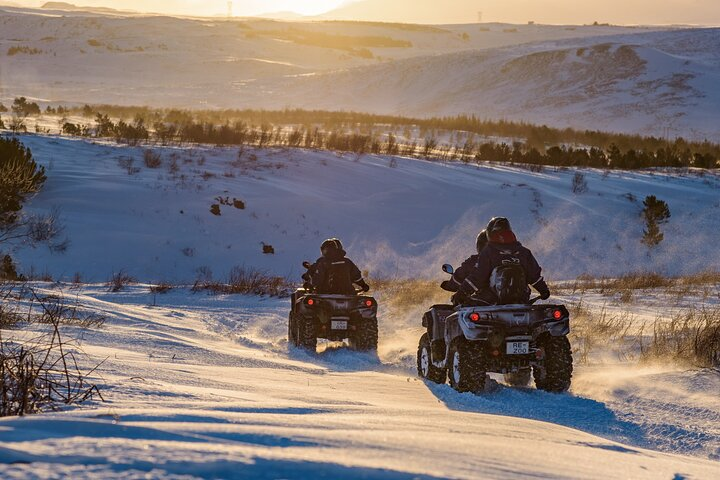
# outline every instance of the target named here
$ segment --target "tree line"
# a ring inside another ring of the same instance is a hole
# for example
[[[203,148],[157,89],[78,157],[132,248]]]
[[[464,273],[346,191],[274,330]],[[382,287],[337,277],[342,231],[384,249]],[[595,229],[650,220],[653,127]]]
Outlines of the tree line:
[[[606,148],[560,145],[540,149],[527,142],[500,143],[477,140],[472,134],[458,135],[450,141],[442,141],[430,133],[424,138],[410,138],[392,133],[384,133],[382,129],[365,133],[337,128],[327,130],[318,126],[292,126],[264,123],[257,125],[238,120],[231,123],[216,124],[209,121],[199,121],[187,115],[180,115],[172,111],[162,119],[156,119],[150,126],[142,115],[138,115],[131,121],[120,120],[115,122],[105,113],[95,113],[94,126],[66,122],[62,127],[63,133],[70,135],[112,138],[119,142],[134,145],[148,141],[164,144],[211,144],[221,146],[285,147],[332,150],[360,154],[381,154],[410,156],[448,161],[479,162],[496,162],[567,167],[589,167],[607,169],[636,169],[656,167],[692,167],[708,169],[718,168],[718,156],[712,147],[692,149],[698,145],[680,141],[660,143],[656,149],[629,148],[624,150],[614,142]]]

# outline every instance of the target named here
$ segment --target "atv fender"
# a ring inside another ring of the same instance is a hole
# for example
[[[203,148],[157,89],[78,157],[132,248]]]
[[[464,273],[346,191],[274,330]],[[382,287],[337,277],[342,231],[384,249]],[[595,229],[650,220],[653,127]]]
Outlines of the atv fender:
[[[543,333],[548,333],[554,337],[559,337],[568,335],[570,332],[569,320],[567,317],[557,321],[553,321],[544,323],[537,327],[533,332],[533,338],[538,339]]]

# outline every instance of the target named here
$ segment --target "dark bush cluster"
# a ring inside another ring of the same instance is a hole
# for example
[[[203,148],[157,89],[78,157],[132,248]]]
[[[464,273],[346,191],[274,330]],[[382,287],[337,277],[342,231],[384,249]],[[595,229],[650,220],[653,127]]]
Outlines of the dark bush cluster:
[[[46,180],[44,167],[37,165],[32,156],[31,151],[24,146],[20,141],[14,138],[0,138],[0,238],[2,238],[3,231],[13,226],[19,220],[19,213],[25,200],[40,190]]]
[[[681,138],[674,140],[602,132],[552,128],[515,122],[481,120],[473,116],[442,117],[422,119],[343,112],[292,110],[273,111],[251,110],[206,111],[152,110],[147,108],[103,106],[91,107],[87,105],[77,111],[87,116],[95,116],[96,126],[93,130],[67,124],[63,129],[66,133],[115,138],[121,142],[134,144],[149,139],[162,143],[201,143],[219,145],[239,145],[325,149],[347,152],[415,156],[441,160],[484,161],[539,165],[590,167],[608,169],[636,169],[654,167],[681,167],[718,168],[720,145],[708,142],[688,142]],[[487,136],[516,138],[523,141],[500,143],[481,140]],[[121,120],[114,124],[109,115],[122,118],[135,115],[132,124]],[[389,135],[377,135],[373,130],[390,131]],[[450,142],[437,140],[447,134],[451,136]],[[404,136],[393,133],[404,128]]]

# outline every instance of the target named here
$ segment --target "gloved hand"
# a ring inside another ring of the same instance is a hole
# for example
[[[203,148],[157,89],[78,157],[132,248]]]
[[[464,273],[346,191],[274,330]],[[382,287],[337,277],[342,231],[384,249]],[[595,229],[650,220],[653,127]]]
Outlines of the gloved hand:
[[[444,290],[451,292],[456,292],[457,288],[453,281],[449,281],[451,280],[446,280],[441,283],[441,288]]]
[[[540,298],[543,300],[547,300],[550,296],[550,292],[546,282],[542,279],[534,285],[534,287],[538,292],[540,294]]]
[[[303,288],[306,290],[311,290],[312,288],[312,284],[309,282],[307,281],[303,283]]]
[[[362,279],[359,283],[358,281],[358,286],[360,286],[362,292],[367,292],[370,290],[370,286],[363,280]]]

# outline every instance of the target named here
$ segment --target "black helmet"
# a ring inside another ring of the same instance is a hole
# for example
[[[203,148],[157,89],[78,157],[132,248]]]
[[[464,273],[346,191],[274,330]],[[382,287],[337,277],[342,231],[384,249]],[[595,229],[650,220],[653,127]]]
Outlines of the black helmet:
[[[495,233],[506,231],[512,231],[509,220],[504,217],[493,217],[488,224],[486,230],[487,235],[490,236]]]
[[[494,217],[489,223],[486,230],[486,234],[490,243],[503,244],[511,244],[517,242],[517,238],[513,232],[508,219],[503,217]]]
[[[336,238],[331,238],[333,239],[328,239],[323,242],[320,249],[323,256],[328,256],[335,252],[342,252],[342,255],[345,255],[345,250],[344,252],[343,246],[340,240]]]
[[[488,239],[487,232],[485,229],[478,234],[476,241],[476,246],[477,252],[479,255],[488,243]]]

